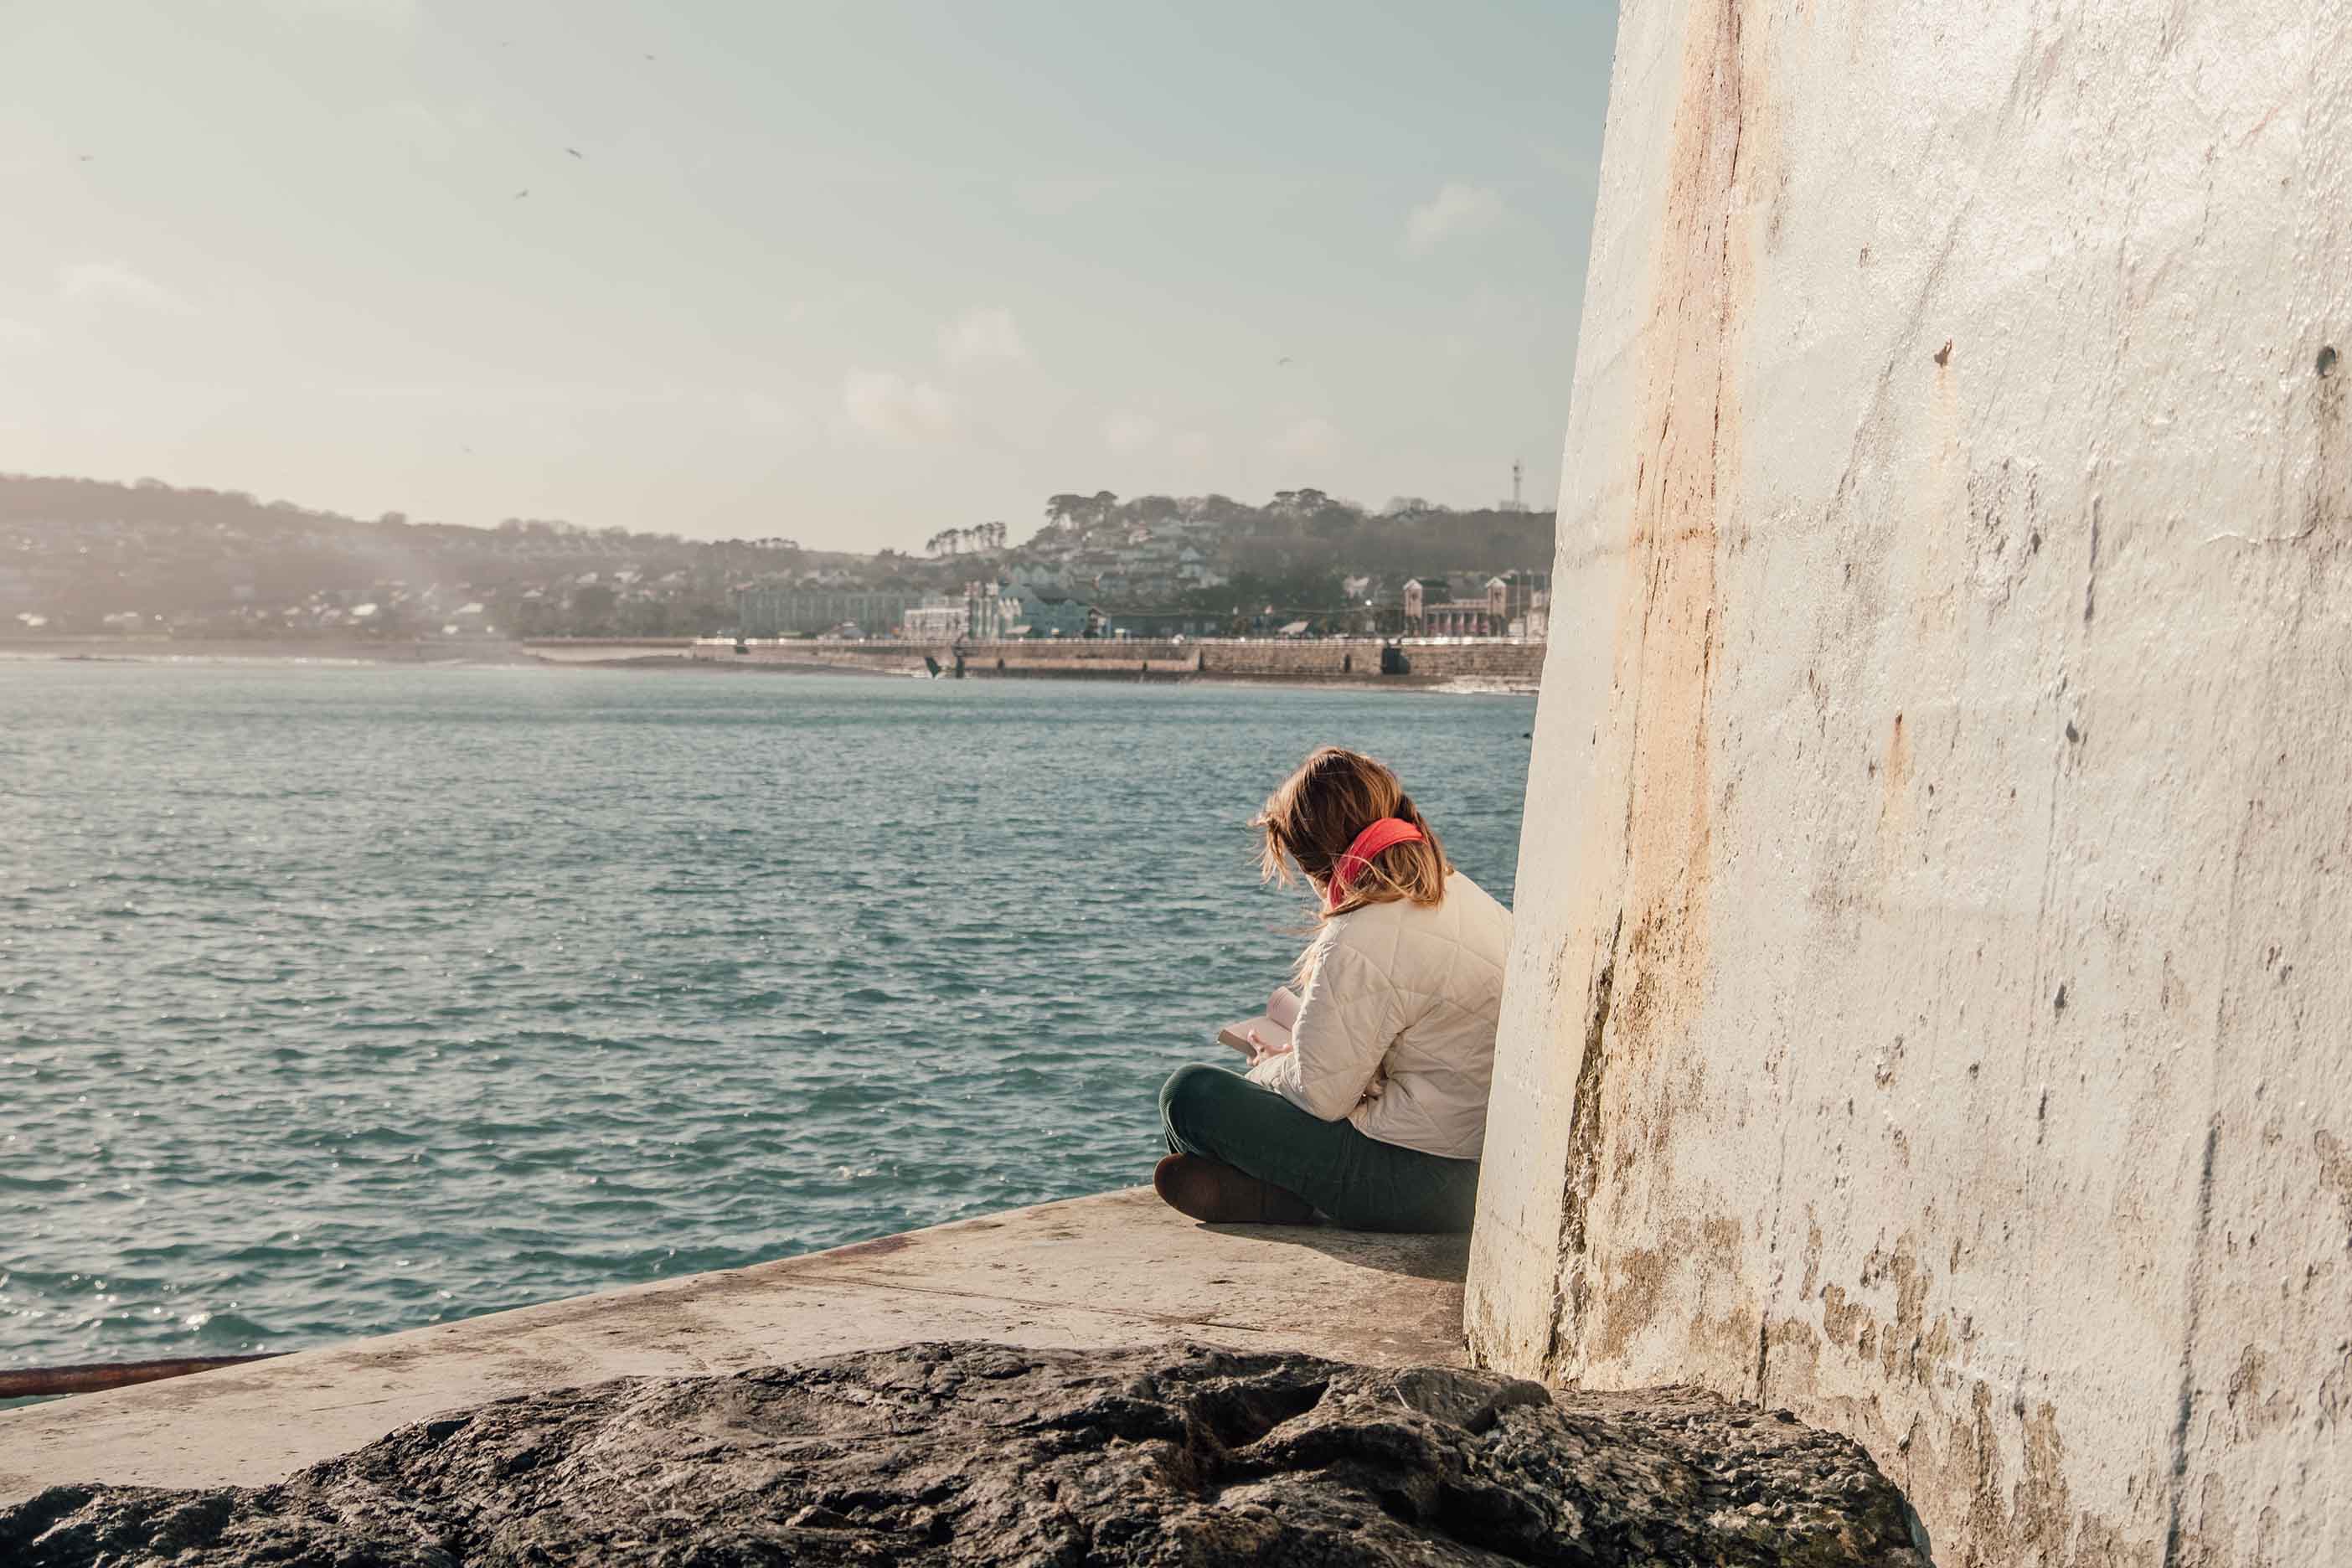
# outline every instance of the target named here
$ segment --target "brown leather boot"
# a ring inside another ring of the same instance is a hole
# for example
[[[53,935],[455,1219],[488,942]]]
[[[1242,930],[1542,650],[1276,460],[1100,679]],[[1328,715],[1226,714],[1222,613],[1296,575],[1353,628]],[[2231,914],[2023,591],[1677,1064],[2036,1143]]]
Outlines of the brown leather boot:
[[[1207,1158],[1187,1154],[1171,1154],[1159,1161],[1152,1182],[1156,1192],[1170,1206],[1196,1220],[1213,1224],[1304,1225],[1312,1221],[1313,1206],[1286,1190]]]

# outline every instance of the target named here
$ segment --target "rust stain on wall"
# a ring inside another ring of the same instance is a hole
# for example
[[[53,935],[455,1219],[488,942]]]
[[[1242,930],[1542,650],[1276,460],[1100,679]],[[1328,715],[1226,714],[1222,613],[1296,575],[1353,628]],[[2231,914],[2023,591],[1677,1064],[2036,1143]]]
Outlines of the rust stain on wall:
[[[1672,1225],[1664,1246],[1615,1249],[1599,1261],[1599,1282],[1586,1339],[1589,1352],[1606,1362],[1622,1355],[1636,1337],[1691,1303],[1676,1282],[1694,1262],[1712,1263],[1720,1280],[1738,1278],[1731,1258],[1744,1239],[1738,1223],[1716,1215],[1695,1223]],[[1760,1313],[1751,1295],[1744,1287],[1713,1315],[1703,1310],[1692,1314],[1688,1338],[1694,1344],[1718,1353],[1738,1354],[1756,1342]]]
[[[2066,1455],[2055,1404],[1996,1392],[1967,1369],[1968,1321],[1928,1310],[1935,1278],[1907,1234],[1873,1250],[1853,1279],[1819,1285],[1820,1329],[1795,1319],[1769,1321],[1761,1335],[1769,1373],[1756,1387],[1759,1403],[1789,1405],[1808,1419],[1827,1422],[1861,1438],[1914,1500],[1938,1499],[1966,1521],[1965,1542],[1948,1555],[1939,1546],[1937,1561],[1968,1568],[2035,1564],[2049,1568],[2153,1568],[2159,1557],[2146,1545],[2147,1536],[2080,1508],[2068,1491]],[[2264,1397],[2259,1360],[2242,1363],[2232,1389],[2242,1394],[2252,1420],[2271,1419],[2277,1399]],[[1919,1389],[1907,1428],[1894,1426],[1881,1392],[1859,1399],[1838,1389]],[[2149,1500],[2162,1495],[2161,1465],[2152,1461],[2136,1486]]]
[[[2344,1143],[2325,1129],[2315,1129],[2314,1148],[2319,1166],[2321,1182],[2335,1196],[2344,1210],[2347,1229],[2347,1242],[2352,1242],[2352,1154],[2348,1154]]]
[[[2240,1440],[2259,1436],[2291,1423],[2296,1413],[2295,1402],[2285,1390],[2269,1384],[2267,1358],[2260,1347],[2246,1345],[2227,1384],[2224,1407]]]
[[[1960,1541],[1937,1552],[1937,1562],[1961,1568],[2157,1568],[2164,1557],[2142,1531],[2129,1531],[2077,1505],[2066,1479],[2068,1458],[2052,1403],[1997,1399],[1990,1385],[1974,1380],[1965,1404],[1937,1424],[1916,1423],[1899,1444],[1898,1482],[1914,1499],[1932,1495],[1943,1500],[1964,1521]],[[2150,1498],[2160,1492],[2159,1467],[2150,1464],[2133,1485],[2136,1491]],[[2013,1468],[2006,1458],[2002,1432],[2011,1431],[2020,1458]],[[2181,1564],[2211,1560],[2194,1556],[2177,1560]]]
[[[1910,788],[1913,771],[1911,741],[1906,730],[1904,714],[1895,714],[1883,761],[1872,770],[1878,773],[1882,790],[1878,826],[1882,868],[1890,867],[1905,852],[1905,841],[1912,814]]]
[[[1589,1203],[1600,1178],[1602,1150],[1601,1111],[1606,1036],[1612,1005],[1615,967],[1614,949],[1623,925],[1621,914],[1611,939],[1611,954],[1601,968],[1587,1011],[1588,1020],[1571,1113],[1563,1205],[1560,1247],[1563,1258],[1572,1260],[1569,1310],[1580,1321],[1589,1304],[1589,1286],[1581,1266],[1588,1247],[1587,1214]],[[1553,1348],[1558,1348],[1559,1310],[1556,1307]]]
[[[1612,1348],[1654,1320],[1658,1295],[1694,1264],[1690,1256],[1600,1256],[1596,1217],[1662,1177],[1672,1154],[1675,1110],[1701,1087],[1690,1072],[1670,1067],[1672,1045],[1700,1005],[1706,972],[1711,821],[1709,698],[1721,636],[1716,554],[1727,499],[1735,489],[1740,421],[1730,343],[1746,312],[1750,269],[1740,195],[1746,128],[1741,6],[1733,0],[1699,0],[1685,37],[1665,211],[1652,273],[1656,284],[1642,341],[1642,450],[1629,455],[1630,508],[1623,523],[1624,610],[1612,658],[1612,710],[1627,756],[1620,909],[1587,1034],[1571,1125],[1571,1174],[1559,1245],[1560,1331],[1553,1338],[1571,1364],[1587,1352],[1581,1337],[1601,1323]]]

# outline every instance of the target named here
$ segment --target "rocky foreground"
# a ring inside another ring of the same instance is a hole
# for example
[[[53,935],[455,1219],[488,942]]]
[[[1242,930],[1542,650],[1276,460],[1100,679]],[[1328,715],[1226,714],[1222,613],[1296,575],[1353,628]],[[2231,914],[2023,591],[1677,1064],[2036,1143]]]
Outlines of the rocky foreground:
[[[1853,1442],[1693,1390],[1554,1394],[1538,1384],[1447,1368],[1386,1369],[1193,1346],[1047,1352],[950,1342],[842,1356],[736,1375],[634,1379],[499,1401],[415,1425],[268,1488],[180,1491],[95,1485],[55,1488],[0,1513],[0,1563],[35,1568],[164,1562],[184,1568],[633,1563],[719,1568],[764,1563],[1804,1564],[1927,1565],[1912,1546],[1903,1499]]]

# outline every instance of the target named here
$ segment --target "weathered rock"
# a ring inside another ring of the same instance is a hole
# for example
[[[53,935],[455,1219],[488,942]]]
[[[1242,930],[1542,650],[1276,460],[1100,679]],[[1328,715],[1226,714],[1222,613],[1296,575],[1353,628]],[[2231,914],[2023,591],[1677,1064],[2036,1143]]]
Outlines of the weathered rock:
[[[409,1426],[268,1488],[197,1491],[60,1486],[0,1513],[0,1563],[43,1568],[172,1561],[182,1568],[633,1563],[717,1568],[752,1563],[1882,1564],[1917,1568],[1902,1498],[1852,1441],[1685,1388],[1622,1395],[1553,1394],[1537,1384],[1448,1368],[1377,1369],[1286,1354],[1247,1354],[1195,1346],[1082,1353],[950,1342],[722,1376],[628,1380],[497,1402]]]

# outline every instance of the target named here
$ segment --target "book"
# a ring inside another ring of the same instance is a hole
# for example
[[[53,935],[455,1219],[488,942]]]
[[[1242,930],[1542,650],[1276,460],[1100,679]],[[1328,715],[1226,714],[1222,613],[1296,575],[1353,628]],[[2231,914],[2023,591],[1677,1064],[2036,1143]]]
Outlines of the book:
[[[1248,1057],[1265,1047],[1288,1047],[1300,1006],[1299,998],[1286,987],[1278,987],[1270,994],[1265,1014],[1225,1026],[1218,1031],[1217,1041]],[[1255,1044],[1250,1037],[1254,1031],[1259,1038]]]

